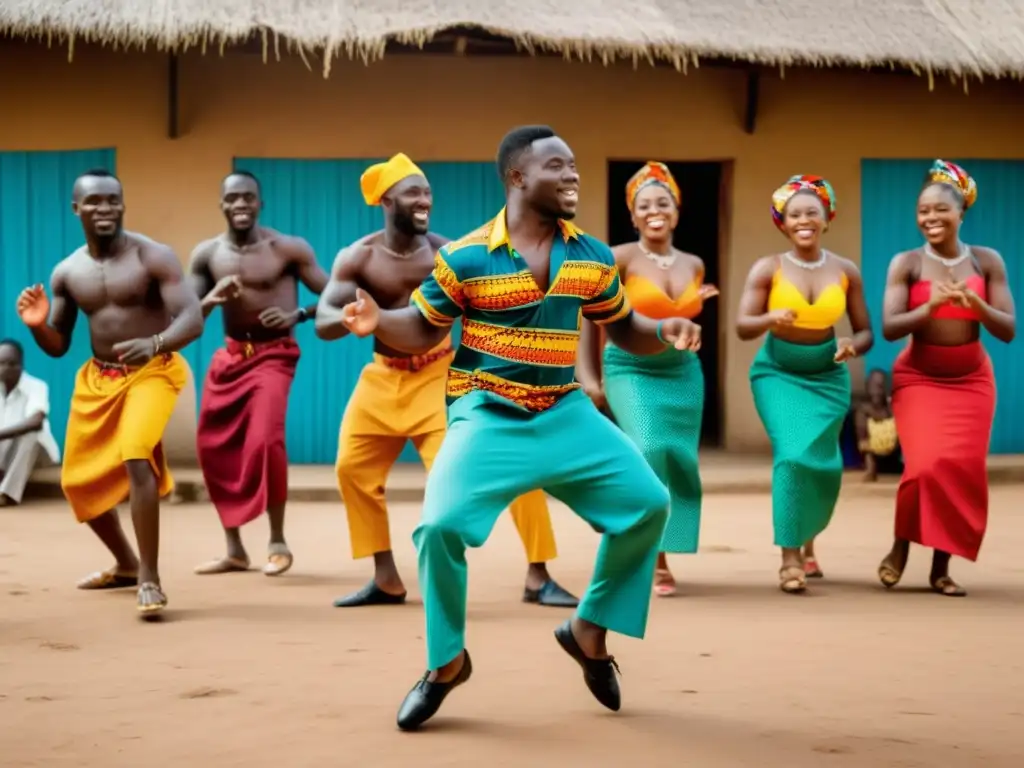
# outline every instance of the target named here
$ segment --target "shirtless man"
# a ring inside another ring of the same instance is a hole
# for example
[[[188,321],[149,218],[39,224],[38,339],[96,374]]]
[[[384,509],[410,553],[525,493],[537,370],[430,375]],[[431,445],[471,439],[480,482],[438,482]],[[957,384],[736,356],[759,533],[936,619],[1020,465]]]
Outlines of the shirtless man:
[[[406,592],[392,554],[384,490],[385,482],[407,439],[412,441],[429,471],[446,431],[445,391],[448,366],[454,354],[448,337],[435,350],[414,357],[374,340],[374,360],[365,367],[346,409],[341,428],[337,469],[339,486],[348,517],[353,558],[375,557],[375,578],[357,592],[334,601],[336,608],[405,602]],[[321,297],[316,318],[316,332],[323,340],[339,339],[350,332],[342,321],[341,307],[355,300],[357,287],[371,293],[383,308],[408,307],[411,294],[433,270],[435,252],[449,240],[428,231],[432,198],[430,185],[420,169],[402,153],[387,162],[372,166],[362,177],[361,186],[367,204],[383,206],[386,228],[367,236],[339,253],[333,266],[331,280]],[[514,500],[510,509],[527,551],[529,563],[523,599],[530,603],[558,607],[575,607],[579,601],[550,577],[545,564],[557,555],[544,491],[537,490]]]
[[[293,558],[284,537],[288,461],[285,444],[285,409],[300,353],[291,328],[316,316],[316,305],[298,306],[298,282],[318,296],[329,281],[307,241],[257,225],[262,202],[259,182],[252,174],[239,171],[228,175],[221,185],[221,208],[227,221],[228,231],[195,247],[188,270],[206,317],[218,306],[222,307],[226,346],[216,352],[210,364],[203,392],[197,434],[198,457],[209,494],[226,533],[227,555],[195,568],[198,574],[215,574],[247,570],[251,564],[240,535],[240,527],[268,512],[271,538],[263,574],[277,577],[291,568]]]
[[[178,351],[202,334],[203,320],[200,304],[186,282],[178,258],[169,247],[123,228],[124,200],[121,182],[107,171],[91,171],[75,180],[72,206],[83,227],[87,243],[58,264],[50,277],[51,303],[42,284],[24,289],[17,300],[17,311],[43,352],[61,358],[69,349],[79,309],[87,316],[93,355],[78,371],[72,398],[61,478],[62,488],[78,520],[87,523],[116,559],[114,568],[85,577],[78,585],[81,590],[138,586],[137,608],[144,618],[160,613],[167,603],[158,572],[159,500],[174,488],[161,445],[162,434],[187,377],[187,368]],[[129,499],[139,553],[137,558],[120,525],[116,507]]]

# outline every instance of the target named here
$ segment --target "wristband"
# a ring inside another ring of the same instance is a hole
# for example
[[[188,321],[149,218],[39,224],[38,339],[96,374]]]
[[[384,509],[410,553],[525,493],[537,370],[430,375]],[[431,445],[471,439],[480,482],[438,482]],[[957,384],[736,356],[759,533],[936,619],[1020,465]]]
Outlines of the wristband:
[[[298,308],[297,319],[297,323],[304,323],[309,319],[309,315],[307,311],[304,307]]]
[[[665,321],[663,320],[657,323],[656,328],[656,339],[663,344],[667,344],[666,340],[662,337],[662,327]]]

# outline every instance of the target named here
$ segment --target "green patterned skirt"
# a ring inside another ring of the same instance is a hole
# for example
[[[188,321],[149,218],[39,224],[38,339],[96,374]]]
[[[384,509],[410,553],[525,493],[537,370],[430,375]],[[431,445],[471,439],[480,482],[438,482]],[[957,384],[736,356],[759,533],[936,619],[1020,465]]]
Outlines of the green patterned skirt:
[[[698,549],[702,496],[701,483],[698,466],[698,454],[704,402],[704,377],[699,359],[694,353],[670,349],[656,355],[637,357],[609,343],[604,350],[603,361],[605,393],[616,422],[639,448],[650,466],[670,491],[670,513],[660,551],[675,553],[694,553]]]
[[[851,404],[851,384],[847,366],[833,360],[837,348],[835,340],[813,345],[793,344],[769,334],[750,368],[750,379],[755,405],[772,444],[773,458],[772,502],[775,546],[797,549],[822,532],[830,522],[840,490],[843,468],[839,439],[843,423]]]

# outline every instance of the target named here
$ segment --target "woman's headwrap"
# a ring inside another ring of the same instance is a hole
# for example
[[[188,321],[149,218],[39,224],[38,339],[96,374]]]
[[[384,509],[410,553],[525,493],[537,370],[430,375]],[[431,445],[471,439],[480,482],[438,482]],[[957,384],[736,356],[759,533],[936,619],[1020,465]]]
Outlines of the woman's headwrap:
[[[666,189],[673,199],[677,207],[681,205],[681,196],[679,188],[673,176],[665,164],[657,161],[649,161],[631,177],[626,186],[626,197],[628,209],[632,211],[636,198],[641,190],[651,185],[657,184]]]
[[[820,176],[806,175],[794,175],[784,184],[775,191],[772,196],[772,220],[779,229],[783,230],[785,208],[793,196],[801,192],[813,192],[822,203],[825,210],[827,221],[831,222],[835,217],[836,211],[836,199],[834,191],[830,183]]]
[[[926,175],[926,182],[946,184],[955,188],[961,193],[964,202],[963,206],[965,210],[972,206],[977,200],[978,193],[977,186],[973,178],[960,166],[951,162],[936,159]]]
[[[367,205],[375,206],[380,204],[381,199],[388,190],[400,181],[414,175],[424,176],[423,172],[405,153],[398,153],[387,161],[370,166],[362,175],[360,179],[361,190]]]

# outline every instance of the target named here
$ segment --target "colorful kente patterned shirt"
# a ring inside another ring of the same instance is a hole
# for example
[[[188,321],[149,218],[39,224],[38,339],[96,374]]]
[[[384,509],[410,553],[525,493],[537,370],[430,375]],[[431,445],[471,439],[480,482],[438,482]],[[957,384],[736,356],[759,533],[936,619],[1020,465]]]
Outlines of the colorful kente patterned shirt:
[[[447,377],[447,403],[476,389],[493,392],[528,410],[538,413],[554,405],[561,397],[580,386],[575,380],[575,361],[583,316],[598,324],[612,323],[628,316],[631,310],[622,289],[611,248],[566,221],[559,221],[561,234],[551,246],[549,290],[542,294],[525,260],[511,248],[506,225],[506,210],[479,229],[442,247],[436,255],[434,271],[412,295],[411,301],[431,324],[449,328],[460,315],[463,319],[461,341]]]

